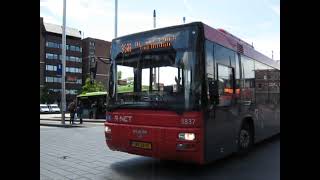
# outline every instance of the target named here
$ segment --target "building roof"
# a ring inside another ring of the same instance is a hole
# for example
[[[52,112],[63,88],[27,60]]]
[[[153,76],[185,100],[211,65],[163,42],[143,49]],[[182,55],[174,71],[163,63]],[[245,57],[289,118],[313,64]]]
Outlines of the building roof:
[[[110,43],[111,45],[111,43],[112,42],[101,39],[94,38],[90,37],[87,37],[82,40],[84,41],[93,41],[91,40],[96,41],[102,41],[106,43]]]
[[[54,24],[48,23],[44,23],[45,30],[48,32],[56,33],[58,34],[62,34],[62,26],[61,26]],[[72,28],[66,27],[66,34],[67,36],[71,36],[81,38],[81,34],[80,31],[74,28]]]

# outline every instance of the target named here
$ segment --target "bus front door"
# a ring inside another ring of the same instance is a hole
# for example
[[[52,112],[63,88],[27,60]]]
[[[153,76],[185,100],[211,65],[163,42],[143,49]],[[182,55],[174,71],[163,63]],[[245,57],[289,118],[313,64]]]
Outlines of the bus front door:
[[[217,75],[218,89],[219,99],[218,104],[213,106],[210,109],[207,117],[206,126],[207,145],[206,150],[206,159],[210,161],[221,158],[230,153],[235,151],[236,145],[236,123],[235,119],[238,114],[238,110],[237,105],[235,99],[236,97],[234,91],[234,72],[233,68],[223,65],[217,64]]]

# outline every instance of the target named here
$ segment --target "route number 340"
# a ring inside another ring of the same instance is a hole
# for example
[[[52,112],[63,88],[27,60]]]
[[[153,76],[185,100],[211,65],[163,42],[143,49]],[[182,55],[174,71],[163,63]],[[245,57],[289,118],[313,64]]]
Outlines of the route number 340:
[[[181,119],[181,124],[184,125],[194,125],[195,123],[195,119]]]

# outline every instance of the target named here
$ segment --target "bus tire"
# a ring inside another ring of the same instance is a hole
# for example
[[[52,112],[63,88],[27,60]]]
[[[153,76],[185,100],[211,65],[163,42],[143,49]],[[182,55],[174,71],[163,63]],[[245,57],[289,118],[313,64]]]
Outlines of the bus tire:
[[[249,152],[253,145],[253,130],[251,125],[247,122],[245,122],[241,127],[239,134],[238,141],[238,153],[241,155],[247,154]]]

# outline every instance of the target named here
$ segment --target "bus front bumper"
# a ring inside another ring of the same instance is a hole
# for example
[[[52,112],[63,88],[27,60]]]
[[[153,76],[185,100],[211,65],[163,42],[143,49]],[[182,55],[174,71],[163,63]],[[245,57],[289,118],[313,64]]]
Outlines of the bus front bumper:
[[[203,137],[203,133],[200,128],[187,128],[167,127],[149,126],[133,125],[121,124],[109,123],[105,123],[107,130],[105,130],[105,136],[108,147],[112,150],[125,152],[133,154],[152,157],[160,159],[170,160],[174,160],[192,162],[200,164],[204,164]],[[190,141],[186,140],[182,140],[178,138],[179,133],[195,133],[195,139]]]

